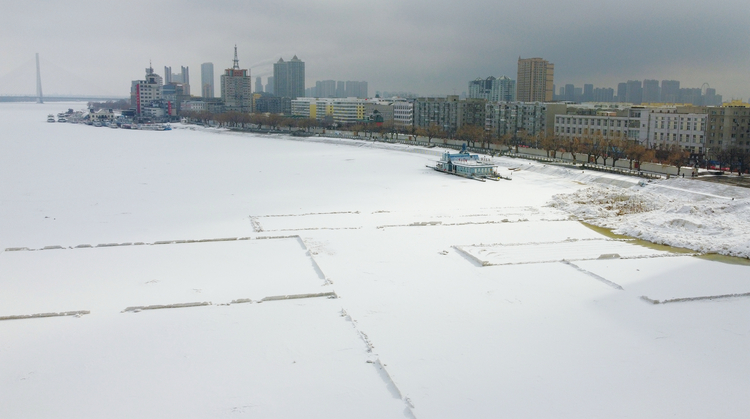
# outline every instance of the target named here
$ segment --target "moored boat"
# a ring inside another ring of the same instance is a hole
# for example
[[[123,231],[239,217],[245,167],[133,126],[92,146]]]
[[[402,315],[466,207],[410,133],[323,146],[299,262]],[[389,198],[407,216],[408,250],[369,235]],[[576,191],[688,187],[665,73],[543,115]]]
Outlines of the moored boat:
[[[499,176],[497,172],[497,165],[489,158],[467,153],[464,148],[461,153],[452,154],[448,152],[443,153],[440,160],[433,166],[427,166],[437,171],[467,178],[482,181],[486,179],[497,180],[501,178],[509,180],[511,179]]]

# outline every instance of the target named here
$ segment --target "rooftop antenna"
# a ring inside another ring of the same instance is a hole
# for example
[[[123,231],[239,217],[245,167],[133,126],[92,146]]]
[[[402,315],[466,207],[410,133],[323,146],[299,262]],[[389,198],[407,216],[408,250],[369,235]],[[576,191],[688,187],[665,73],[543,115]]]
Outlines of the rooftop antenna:
[[[39,55],[40,54],[36,53],[36,72],[37,80],[36,78],[37,99],[37,103],[44,103],[43,100],[42,88],[41,81],[40,70]]]
[[[233,69],[238,70],[240,69],[239,66],[238,62],[237,47],[235,43],[234,51],[233,68]]]

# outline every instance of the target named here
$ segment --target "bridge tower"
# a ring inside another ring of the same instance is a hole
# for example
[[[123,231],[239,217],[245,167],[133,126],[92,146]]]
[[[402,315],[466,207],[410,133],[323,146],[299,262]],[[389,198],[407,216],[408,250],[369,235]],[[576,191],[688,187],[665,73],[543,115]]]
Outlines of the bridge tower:
[[[39,55],[40,54],[36,53],[36,77],[37,75],[36,81],[37,87],[36,85],[37,95],[37,103],[43,103],[43,98],[41,81],[40,68],[39,59]]]

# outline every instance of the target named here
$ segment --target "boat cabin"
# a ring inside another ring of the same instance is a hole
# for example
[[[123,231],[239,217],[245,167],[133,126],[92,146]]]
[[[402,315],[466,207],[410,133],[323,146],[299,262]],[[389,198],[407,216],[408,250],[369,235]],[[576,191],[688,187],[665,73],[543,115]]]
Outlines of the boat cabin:
[[[468,153],[460,153],[452,154],[447,152],[442,155],[441,159],[437,164],[437,169],[464,176],[475,177],[497,176],[497,165],[487,158],[481,158],[477,155],[473,155]]]

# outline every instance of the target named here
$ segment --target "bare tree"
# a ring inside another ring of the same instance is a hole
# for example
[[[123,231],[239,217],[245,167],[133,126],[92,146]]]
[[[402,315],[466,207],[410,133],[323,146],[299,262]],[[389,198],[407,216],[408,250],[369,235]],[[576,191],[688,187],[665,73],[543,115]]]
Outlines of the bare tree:
[[[432,139],[438,137],[446,135],[441,128],[437,124],[433,123],[426,128],[420,128],[416,129],[416,135],[426,137],[428,138],[428,144],[430,144]]]
[[[687,165],[689,161],[690,153],[684,150],[677,144],[672,144],[667,147],[668,154],[667,158],[667,162],[671,165],[677,167],[677,175],[679,176],[681,172],[681,168],[686,165]]]
[[[250,115],[250,123],[256,125],[258,129],[262,129],[263,124],[265,123],[267,118],[265,114],[259,113],[255,113]]]
[[[615,167],[616,161],[620,160],[625,158],[627,154],[626,152],[628,147],[628,141],[624,139],[620,138],[615,138],[607,141],[607,153],[608,157],[612,159],[612,167]]]
[[[581,142],[581,140],[577,137],[566,137],[561,139],[561,147],[565,152],[570,153],[575,165],[577,162],[577,154],[581,153],[583,148]]]
[[[269,114],[267,117],[266,123],[273,129],[278,129],[283,119],[284,119],[282,115],[278,114]]]
[[[556,151],[560,149],[561,145],[561,140],[559,136],[553,135],[540,134],[540,144],[541,148],[545,150],[547,154],[547,157],[556,157]]]
[[[482,141],[484,135],[484,131],[481,127],[474,125],[463,125],[456,131],[456,136],[459,140],[464,141],[471,147],[475,147],[477,141]]]
[[[630,142],[626,152],[628,160],[630,161],[630,168],[633,169],[633,162],[635,162],[638,169],[640,169],[641,162],[652,159],[654,156],[654,149],[649,149],[644,146],[634,141]]]

